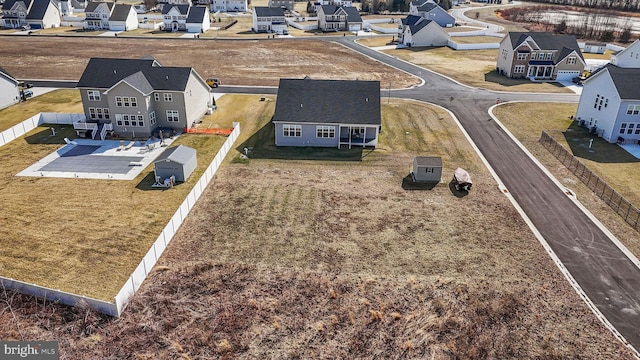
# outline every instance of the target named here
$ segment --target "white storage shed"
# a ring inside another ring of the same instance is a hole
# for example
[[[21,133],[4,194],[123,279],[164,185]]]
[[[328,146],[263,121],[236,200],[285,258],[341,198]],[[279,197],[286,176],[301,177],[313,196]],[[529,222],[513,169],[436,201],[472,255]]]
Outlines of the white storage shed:
[[[440,182],[442,177],[442,159],[439,157],[434,157],[418,156],[414,158],[413,167],[413,171],[412,173],[414,181],[429,182]]]
[[[154,171],[156,178],[165,179],[174,176],[176,181],[184,182],[197,167],[197,163],[196,150],[184,145],[178,145],[180,146],[167,148],[154,162]]]

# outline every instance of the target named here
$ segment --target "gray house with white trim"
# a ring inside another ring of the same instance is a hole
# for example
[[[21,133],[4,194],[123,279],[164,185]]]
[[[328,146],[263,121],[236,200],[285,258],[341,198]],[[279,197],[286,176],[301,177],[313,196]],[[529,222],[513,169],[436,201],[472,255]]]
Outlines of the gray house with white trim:
[[[272,121],[275,126],[275,144],[279,146],[351,147],[353,146],[376,147],[378,143],[378,137],[381,127],[380,81],[326,80],[306,79],[281,79],[279,84],[275,112]]]
[[[158,129],[172,129],[176,131],[182,131],[205,114],[213,103],[213,96],[205,80],[190,67],[163,67],[154,59],[129,59],[91,58],[77,85],[81,95],[86,121],[73,123],[78,134],[103,139],[107,132],[112,132],[116,135],[130,137],[149,137]]]
[[[421,17],[428,20],[434,21],[442,27],[453,27],[455,24],[455,18],[451,15],[443,8],[432,0],[420,0],[416,1],[412,1],[410,4],[409,14]]]

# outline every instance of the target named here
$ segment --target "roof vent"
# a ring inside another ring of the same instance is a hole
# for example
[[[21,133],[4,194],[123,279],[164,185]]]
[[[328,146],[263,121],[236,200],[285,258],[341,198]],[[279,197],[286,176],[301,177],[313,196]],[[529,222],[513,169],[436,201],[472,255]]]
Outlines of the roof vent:
[[[365,99],[367,103],[368,101],[369,103],[369,98],[368,97]]]
[[[113,71],[114,75],[117,74],[117,70],[115,68]]]
[[[166,80],[169,80],[169,76],[167,74],[166,76]]]
[[[303,108],[303,104],[301,102],[300,107],[301,108]]]

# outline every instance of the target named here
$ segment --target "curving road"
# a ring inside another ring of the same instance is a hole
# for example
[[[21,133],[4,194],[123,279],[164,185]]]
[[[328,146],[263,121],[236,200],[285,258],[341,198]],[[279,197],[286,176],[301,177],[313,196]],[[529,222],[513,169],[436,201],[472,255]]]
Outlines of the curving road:
[[[392,90],[394,97],[414,99],[436,104],[449,109],[457,118],[506,188],[547,243],[598,312],[614,327],[613,332],[634,349],[640,349],[640,331],[636,328],[640,321],[640,269],[577,204],[561,190],[488,114],[488,110],[496,101],[498,97],[502,100],[577,102],[580,96],[572,94],[504,93],[469,87],[440,75],[355,43],[352,37],[325,38],[321,40],[332,40],[379,61],[414,75],[424,80],[424,84],[410,89]],[[226,93],[252,93],[277,94],[277,88],[266,88],[222,86],[216,91]],[[75,83],[51,81],[47,82],[31,81],[37,86],[47,86],[72,87]],[[384,97],[388,90],[383,90]]]

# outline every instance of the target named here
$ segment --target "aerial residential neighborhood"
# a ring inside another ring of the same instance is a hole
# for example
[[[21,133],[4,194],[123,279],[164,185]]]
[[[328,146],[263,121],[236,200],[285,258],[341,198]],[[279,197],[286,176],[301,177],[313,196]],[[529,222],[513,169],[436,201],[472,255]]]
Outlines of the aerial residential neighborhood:
[[[640,37],[628,23],[604,29],[578,27],[572,17],[587,25],[595,15],[616,20],[617,13],[580,4],[574,6],[497,1],[352,1],[218,0],[138,2],[5,0],[0,15],[0,215],[3,231],[0,242],[0,352],[15,357],[26,348],[54,358],[230,358],[621,359],[640,358],[640,260],[640,193],[636,187],[640,148]],[[634,15],[633,4],[610,3],[612,8]],[[567,18],[554,24],[555,12]]]

